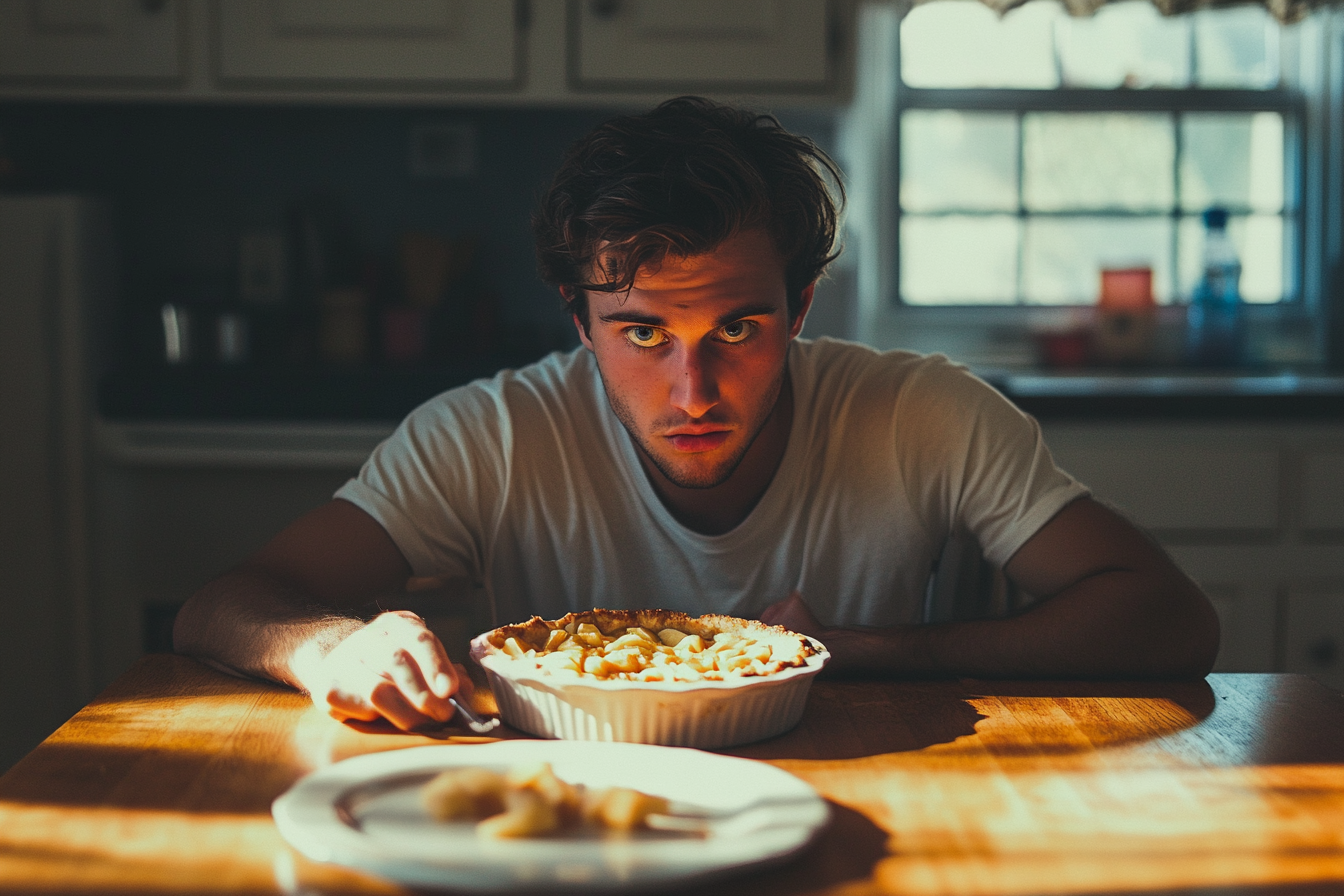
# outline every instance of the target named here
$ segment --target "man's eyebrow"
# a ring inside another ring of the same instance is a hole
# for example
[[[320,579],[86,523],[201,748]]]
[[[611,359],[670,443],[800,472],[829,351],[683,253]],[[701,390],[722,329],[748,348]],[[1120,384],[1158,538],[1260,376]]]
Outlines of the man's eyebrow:
[[[640,313],[633,311],[617,311],[610,314],[599,315],[599,321],[613,323],[627,323],[652,326],[664,326],[665,322],[663,318],[657,315]]]
[[[627,310],[619,310],[608,314],[599,316],[599,320],[609,323],[625,323],[659,327],[666,326],[665,319],[659,315]],[[776,314],[779,308],[772,304],[761,303],[741,306],[730,310],[719,316],[715,323],[716,326],[723,326],[748,317],[766,316]]]

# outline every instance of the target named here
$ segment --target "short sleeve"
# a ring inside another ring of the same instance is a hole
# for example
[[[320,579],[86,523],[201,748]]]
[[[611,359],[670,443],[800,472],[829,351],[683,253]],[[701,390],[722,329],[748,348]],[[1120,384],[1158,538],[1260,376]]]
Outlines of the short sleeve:
[[[1067,504],[1089,493],[1087,488],[1056,467],[1036,421],[968,371],[937,355],[925,359],[904,379],[897,402],[896,427],[898,457],[906,489],[931,534],[943,537],[964,529],[975,536],[988,560],[1001,569],[1019,548]]]
[[[371,515],[386,530],[416,575],[482,580],[488,535],[496,526],[511,454],[511,427],[499,395],[499,381],[483,381],[446,392],[412,412],[386,441],[376,448],[359,473],[336,492],[335,497],[349,501]]]

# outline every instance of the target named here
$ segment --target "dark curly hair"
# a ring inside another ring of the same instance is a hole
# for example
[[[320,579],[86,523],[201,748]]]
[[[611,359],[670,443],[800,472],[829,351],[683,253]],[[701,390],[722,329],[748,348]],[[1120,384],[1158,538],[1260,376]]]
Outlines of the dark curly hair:
[[[844,197],[839,168],[809,139],[786,131],[772,115],[755,113],[688,96],[665,101],[646,114],[618,117],[600,126],[570,149],[532,219],[542,280],[559,288],[570,310],[587,326],[587,291],[628,291],[641,267],[658,265],[669,253],[683,258],[712,251],[732,236],[749,229],[766,228],[786,262],[787,303],[791,319],[802,310],[802,293],[836,257],[837,216]]]

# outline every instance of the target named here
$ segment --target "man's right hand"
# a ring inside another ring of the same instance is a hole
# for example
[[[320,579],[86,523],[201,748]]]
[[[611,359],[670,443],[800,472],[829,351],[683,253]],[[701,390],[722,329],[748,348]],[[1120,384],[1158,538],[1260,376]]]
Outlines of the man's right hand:
[[[174,630],[175,650],[237,674],[260,677],[305,690],[317,705],[338,719],[373,721],[381,717],[404,730],[445,722],[454,712],[448,698],[461,688],[470,692],[470,680],[450,660],[441,643],[416,614],[403,611],[385,612],[365,624],[354,613],[374,600],[403,590],[412,570],[386,531],[366,512],[343,500],[334,500],[294,522],[245,563],[202,587],[179,611]]]
[[[450,660],[441,643],[417,615],[407,611],[385,612],[347,635],[323,657],[301,649],[294,662],[295,673],[315,704],[339,720],[373,721],[382,717],[406,732],[448,720],[454,712],[448,698],[460,690],[470,693],[470,682]]]

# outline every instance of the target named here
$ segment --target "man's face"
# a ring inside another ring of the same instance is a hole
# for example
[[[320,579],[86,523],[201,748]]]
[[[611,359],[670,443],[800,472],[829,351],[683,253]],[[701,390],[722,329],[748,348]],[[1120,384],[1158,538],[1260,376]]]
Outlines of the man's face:
[[[730,478],[775,409],[785,377],[788,342],[799,333],[811,295],[810,285],[805,292],[803,310],[792,323],[788,317],[783,260],[765,231],[748,231],[730,239],[713,252],[685,259],[668,258],[658,270],[642,270],[628,293],[588,293],[588,333],[579,325],[580,338],[595,354],[611,406],[647,459],[672,483],[682,488],[707,489],[722,484]]]

